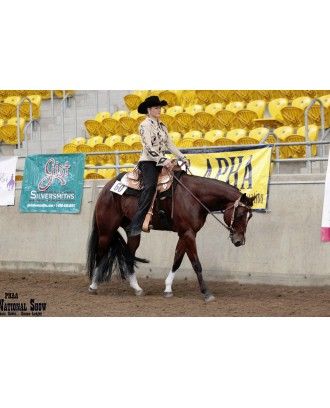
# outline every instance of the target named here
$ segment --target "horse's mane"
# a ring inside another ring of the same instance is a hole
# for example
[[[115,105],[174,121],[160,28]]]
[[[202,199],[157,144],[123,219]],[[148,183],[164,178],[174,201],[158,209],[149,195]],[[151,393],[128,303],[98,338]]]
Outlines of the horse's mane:
[[[189,177],[200,178],[198,179],[203,179],[203,183],[206,181],[211,184],[222,185],[224,188],[233,190],[238,193],[240,193],[240,190],[236,187],[230,184],[220,180],[215,179],[202,176],[192,175]]]

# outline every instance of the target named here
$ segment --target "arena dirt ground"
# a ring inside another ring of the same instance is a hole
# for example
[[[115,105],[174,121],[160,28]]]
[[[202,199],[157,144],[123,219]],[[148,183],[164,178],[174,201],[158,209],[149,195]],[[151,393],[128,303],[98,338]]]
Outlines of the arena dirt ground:
[[[18,293],[18,299],[6,299],[7,302],[26,302],[28,310],[30,306],[30,299],[35,299],[35,302],[47,303],[46,310],[42,316],[215,316],[330,316],[330,287],[296,287],[255,285],[232,283],[208,282],[210,290],[217,297],[214,302],[205,304],[199,293],[197,281],[176,280],[173,288],[175,296],[166,300],[162,294],[164,287],[164,280],[140,279],[139,284],[145,289],[145,297],[136,297],[126,282],[121,282],[115,277],[111,283],[103,284],[98,295],[92,295],[87,292],[88,280],[86,276],[77,276],[58,274],[26,273],[9,273],[0,271],[0,299],[5,298],[5,293]],[[22,314],[17,311],[17,317]]]

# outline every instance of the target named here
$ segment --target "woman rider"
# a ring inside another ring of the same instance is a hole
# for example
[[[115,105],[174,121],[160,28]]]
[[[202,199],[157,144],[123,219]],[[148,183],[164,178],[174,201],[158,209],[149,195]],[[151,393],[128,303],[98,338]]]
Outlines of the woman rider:
[[[164,153],[167,149],[185,164],[187,165],[188,162],[184,155],[179,151],[173,143],[163,122],[160,121],[161,107],[167,105],[166,100],[160,100],[158,96],[150,96],[138,106],[138,112],[142,114],[148,114],[147,118],[140,124],[139,129],[143,147],[143,151],[139,160],[138,166],[141,172],[143,188],[138,201],[138,209],[136,213],[133,217],[130,225],[127,231],[127,236],[136,236],[141,234],[142,226],[146,215],[151,205],[157,186],[158,176],[163,166],[168,168],[171,167],[171,161],[165,157]]]

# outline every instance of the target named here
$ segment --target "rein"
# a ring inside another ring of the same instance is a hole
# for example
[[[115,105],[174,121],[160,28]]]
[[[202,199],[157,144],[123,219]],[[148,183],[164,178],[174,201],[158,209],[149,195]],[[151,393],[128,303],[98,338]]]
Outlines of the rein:
[[[234,231],[232,227],[234,221],[235,215],[235,211],[238,206],[242,206],[246,207],[250,209],[250,207],[249,207],[244,204],[240,202],[241,196],[235,201],[235,203],[223,210],[223,213],[229,209],[233,207],[234,207],[234,210],[232,216],[231,223],[229,227],[213,214],[186,186],[173,174],[173,176],[178,183],[200,204],[203,208],[231,233],[235,232]]]

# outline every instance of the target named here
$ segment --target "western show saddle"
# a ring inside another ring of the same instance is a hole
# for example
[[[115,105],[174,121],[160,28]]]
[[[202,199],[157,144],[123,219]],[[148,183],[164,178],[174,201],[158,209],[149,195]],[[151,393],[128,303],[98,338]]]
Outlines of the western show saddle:
[[[149,224],[153,215],[153,210],[157,194],[166,191],[170,189],[173,183],[173,179],[174,171],[178,171],[182,170],[176,159],[171,160],[172,165],[169,167],[163,167],[158,177],[157,188],[152,200],[151,205],[145,218],[142,228],[143,232],[150,232],[150,228]],[[141,184],[141,171],[136,166],[131,172],[127,172],[121,179],[121,183],[130,188],[134,190],[141,190],[144,188]]]

